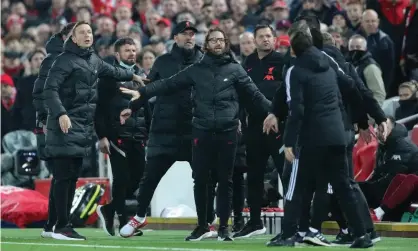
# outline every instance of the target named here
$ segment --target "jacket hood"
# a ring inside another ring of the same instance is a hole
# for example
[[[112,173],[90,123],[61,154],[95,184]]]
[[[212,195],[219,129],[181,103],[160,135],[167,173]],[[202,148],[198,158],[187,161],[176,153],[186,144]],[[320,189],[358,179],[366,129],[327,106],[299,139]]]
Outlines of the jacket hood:
[[[408,133],[407,129],[404,125],[397,123],[395,123],[393,128],[390,134],[388,135],[387,140],[388,141],[394,141],[399,139],[402,138],[408,137]]]
[[[63,46],[64,42],[61,35],[58,33],[50,37],[46,44],[46,49],[47,53],[61,53],[63,50]]]
[[[343,68],[346,64],[346,60],[344,56],[340,50],[334,46],[328,45],[324,45],[322,51],[331,57],[337,62],[339,66]],[[348,69],[344,69],[345,73],[347,70]]]
[[[329,64],[328,57],[325,55],[319,50],[316,47],[312,46],[303,53],[303,54],[296,58],[295,62],[295,66],[298,66],[302,68],[308,69],[315,72],[323,72],[328,70],[330,66]]]
[[[92,47],[90,47],[86,49],[81,48],[72,41],[71,36],[64,42],[64,51],[67,52],[75,54],[81,57],[89,57],[94,51]]]

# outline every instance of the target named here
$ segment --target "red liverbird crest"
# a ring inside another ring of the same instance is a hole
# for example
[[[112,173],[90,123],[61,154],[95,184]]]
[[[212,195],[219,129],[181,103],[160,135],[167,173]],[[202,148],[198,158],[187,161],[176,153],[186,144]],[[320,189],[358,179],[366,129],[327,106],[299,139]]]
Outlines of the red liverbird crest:
[[[273,71],[275,67],[272,67],[268,68],[268,70],[267,75],[264,76],[264,80],[268,80],[270,81],[274,80]]]

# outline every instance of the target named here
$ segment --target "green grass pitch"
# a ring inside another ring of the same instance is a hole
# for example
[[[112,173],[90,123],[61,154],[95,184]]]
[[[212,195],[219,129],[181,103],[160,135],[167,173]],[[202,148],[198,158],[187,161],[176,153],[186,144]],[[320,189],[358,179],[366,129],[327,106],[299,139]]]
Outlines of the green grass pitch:
[[[231,250],[239,251],[278,250],[286,251],[295,249],[293,248],[265,247],[265,243],[273,236],[266,235],[251,239],[239,240],[232,242],[219,242],[215,239],[210,239],[199,242],[185,242],[184,237],[190,232],[184,231],[169,231],[165,230],[159,231],[145,231],[143,236],[126,239],[106,236],[101,229],[79,229],[79,232],[87,237],[88,241],[60,241],[49,239],[42,239],[40,236],[41,229],[1,229],[1,251],[89,251],[96,250],[111,251],[122,250],[171,251],[208,251]],[[374,248],[368,250],[413,251],[418,251],[418,238],[412,239],[383,237],[381,242],[377,243]],[[347,250],[347,247],[323,247],[297,246],[296,250]]]

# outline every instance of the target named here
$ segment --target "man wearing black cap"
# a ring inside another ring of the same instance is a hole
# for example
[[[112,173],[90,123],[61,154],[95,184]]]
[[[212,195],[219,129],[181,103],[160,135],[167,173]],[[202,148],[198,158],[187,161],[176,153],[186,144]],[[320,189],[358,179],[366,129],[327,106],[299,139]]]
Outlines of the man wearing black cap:
[[[149,136],[147,155],[147,163],[145,169],[144,175],[141,181],[138,197],[138,206],[136,215],[131,222],[136,224],[127,224],[121,229],[120,234],[123,237],[131,237],[139,229],[143,227],[147,224],[146,217],[146,212],[153,196],[155,190],[162,178],[171,166],[177,161],[191,161],[192,152],[191,135],[192,106],[191,93],[191,88],[187,88],[178,91],[170,95],[161,96],[157,96],[155,101]],[[171,52],[158,57],[148,77],[151,82],[161,79],[168,78],[192,64],[200,60],[203,55],[199,47],[195,45],[195,34],[197,30],[191,22],[185,21],[176,25],[173,31],[173,35],[175,42]],[[207,206],[210,212],[209,222],[213,220],[213,205]]]

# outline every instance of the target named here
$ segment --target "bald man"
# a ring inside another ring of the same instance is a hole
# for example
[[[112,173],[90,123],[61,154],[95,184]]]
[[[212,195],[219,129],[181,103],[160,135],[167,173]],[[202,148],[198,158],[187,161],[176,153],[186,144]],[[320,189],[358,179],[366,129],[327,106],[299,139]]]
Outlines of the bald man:
[[[383,84],[382,72],[377,62],[373,59],[371,54],[367,51],[367,41],[363,36],[359,35],[355,35],[350,38],[349,43],[349,51],[350,59],[351,63],[355,66],[358,74],[366,85],[372,92],[374,97],[378,102],[381,107],[386,97],[386,93],[384,83]]]
[[[380,20],[377,13],[373,10],[369,9],[363,12],[361,24],[367,41],[368,49],[371,54],[373,58],[379,65],[383,73],[383,79],[386,91],[389,97],[393,96],[397,94],[397,89],[396,87],[397,83],[395,83],[393,77],[395,73],[395,67],[398,65],[399,59],[395,59],[394,43],[390,37],[385,33],[379,29]]]
[[[254,52],[255,48],[254,37],[253,33],[249,32],[244,32],[244,33],[240,35],[239,40],[241,56],[241,62],[244,62],[247,57]]]

